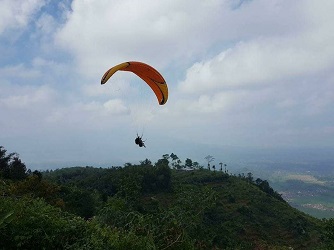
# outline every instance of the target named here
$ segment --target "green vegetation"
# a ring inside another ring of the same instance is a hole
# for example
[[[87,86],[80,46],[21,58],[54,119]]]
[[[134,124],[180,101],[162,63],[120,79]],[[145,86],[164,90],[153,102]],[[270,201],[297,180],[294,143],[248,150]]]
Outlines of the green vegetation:
[[[293,208],[276,192],[272,189],[266,180],[254,179],[252,174],[233,176],[224,171],[208,171],[190,159],[185,160],[186,169],[174,153],[171,158],[166,154],[154,164],[147,159],[136,165],[127,162],[124,167],[101,168],[87,167],[74,167],[42,172],[26,170],[24,165],[19,159],[17,154],[8,154],[1,146],[0,165],[0,249],[290,249],[331,249],[334,245],[334,224],[332,219],[320,220],[307,215]],[[13,161],[21,163],[22,171],[11,171]],[[24,173],[24,178],[17,178],[16,172]],[[190,171],[183,171],[194,167],[194,163],[197,168]]]

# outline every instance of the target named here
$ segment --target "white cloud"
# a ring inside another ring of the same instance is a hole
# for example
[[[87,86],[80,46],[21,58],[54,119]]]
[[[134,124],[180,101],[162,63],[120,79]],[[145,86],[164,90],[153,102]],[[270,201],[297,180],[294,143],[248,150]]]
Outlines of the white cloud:
[[[221,23],[218,18],[226,13],[224,2],[218,1],[184,1],[180,2],[175,0],[155,2],[147,0],[136,2],[127,0],[109,2],[111,1],[74,1],[72,7],[73,11],[68,17],[68,21],[64,27],[58,34],[57,39],[58,43],[73,53],[81,67],[85,68],[87,73],[98,72],[98,68],[104,68],[123,61],[134,60],[140,60],[152,63],[158,67],[165,66],[172,61],[189,59],[197,54],[203,54],[203,49],[209,45],[217,42],[218,35],[216,23]]]
[[[54,109],[54,105],[58,97],[57,92],[47,85],[37,86],[29,86],[2,84],[0,86],[0,114],[2,118],[1,127],[3,134],[10,137],[33,135],[43,130],[44,125],[43,123],[44,117],[48,115]]]
[[[230,87],[234,87],[264,84],[272,84],[303,75],[304,76],[311,75],[320,71],[326,70],[332,66],[334,62],[334,49],[329,49],[329,46],[334,40],[318,41],[322,43],[326,43],[327,46],[321,50],[316,50],[320,45],[316,42],[310,45],[309,36],[300,38],[284,39],[279,38],[261,39],[257,39],[247,42],[241,42],[232,48],[222,52],[210,60],[194,64],[187,72],[186,79],[180,83],[180,90],[187,92],[200,92],[208,90],[222,89]]]
[[[45,13],[43,13],[40,18],[36,21],[36,26],[43,34],[48,35],[52,33],[55,29],[57,24],[53,16]]]
[[[28,110],[36,108],[36,106],[44,105],[46,103],[50,102],[55,96],[55,92],[47,86],[40,86],[42,87],[34,88],[24,88],[24,90],[21,90],[17,89],[11,93],[7,96],[3,97],[0,99],[0,103],[1,103],[11,109],[19,108],[20,109],[24,109]]]
[[[2,0],[0,3],[0,35],[5,31],[9,29],[17,29],[25,27],[31,20],[34,14],[45,4],[45,0]]]
[[[85,133],[85,131],[102,131],[111,129],[118,126],[128,119],[130,112],[128,107],[126,107],[122,101],[118,99],[114,99],[108,101],[104,103],[96,102],[97,101],[85,102],[74,103],[67,105],[58,105],[51,110],[42,120],[46,122],[47,127],[60,127],[64,130],[69,130],[73,129],[77,132]]]
[[[329,16],[328,5],[334,5],[329,0],[323,6],[308,0],[297,8],[293,7],[296,23],[292,19],[288,20],[294,28],[288,28],[285,34],[280,31],[275,33],[277,25],[281,26],[279,14],[287,8],[286,1],[275,1],[276,4],[271,11],[275,10],[278,15],[267,16],[270,23],[275,25],[270,29],[274,33],[264,31],[263,35],[254,34],[254,37],[250,37],[233,45],[210,58],[196,62],[186,72],[185,79],[179,82],[178,89],[180,98],[190,96],[185,100],[179,101],[179,105],[184,105],[186,109],[197,115],[208,113],[220,114],[222,120],[228,117],[231,122],[233,114],[239,113],[243,114],[244,118],[249,117],[244,122],[251,128],[254,120],[262,121],[260,127],[266,126],[265,119],[282,120],[286,119],[291,122],[299,120],[307,121],[306,116],[316,116],[323,122],[328,123],[329,120],[318,115],[328,116],[333,105],[332,103],[334,88],[331,83],[332,75],[331,70],[334,65],[334,49],[332,45],[334,41],[334,26],[324,18],[320,16]],[[246,16],[250,15],[249,10],[259,10],[259,3],[263,4],[263,1],[252,1],[240,9]],[[246,25],[252,29],[257,29],[251,25]],[[281,9],[276,6],[286,5]],[[276,129],[274,124],[271,124],[272,129]]]
[[[103,106],[107,111],[113,114],[127,114],[129,113],[129,109],[126,107],[122,101],[122,100],[117,99],[113,99],[104,103]]]
[[[68,85],[75,75],[71,73],[71,68],[67,64],[60,62],[55,61],[52,59],[46,59],[38,56],[34,58],[30,58],[30,62],[8,65],[10,64],[5,65],[4,67],[0,68],[0,81],[10,83],[16,84],[22,86],[28,87],[31,85],[38,86],[47,85],[51,85],[55,84],[55,88],[64,85]],[[66,81],[61,82],[60,78],[61,79],[66,79]],[[79,75],[75,77],[79,80]]]
[[[23,64],[17,64],[19,65],[7,66],[0,68],[0,72],[1,78],[5,79],[6,78],[18,78],[31,79],[36,78],[41,76],[41,73],[37,70],[33,68],[29,68],[27,67]]]

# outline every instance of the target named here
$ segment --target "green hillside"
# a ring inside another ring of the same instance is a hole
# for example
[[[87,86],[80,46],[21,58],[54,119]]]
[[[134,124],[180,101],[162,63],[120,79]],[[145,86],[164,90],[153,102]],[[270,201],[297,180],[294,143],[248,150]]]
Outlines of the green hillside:
[[[200,169],[189,171],[171,169],[168,164],[168,160],[164,158],[153,164],[147,159],[138,165],[127,164],[123,167],[104,168],[78,167],[59,169],[54,171],[26,173],[26,177],[19,180],[5,177],[2,171],[0,209],[0,249],[331,249],[333,242],[334,220],[319,220],[294,209],[272,189],[267,181],[253,178],[252,174],[233,176],[221,171],[212,171]]]

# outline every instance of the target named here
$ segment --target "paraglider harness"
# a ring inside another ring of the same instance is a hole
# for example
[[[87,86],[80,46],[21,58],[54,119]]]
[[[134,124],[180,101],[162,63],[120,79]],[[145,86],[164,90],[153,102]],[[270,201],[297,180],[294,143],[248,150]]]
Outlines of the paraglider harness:
[[[140,147],[145,147],[146,148],[145,144],[143,143],[146,142],[142,140],[142,136],[140,137],[137,133],[137,136],[135,140],[135,144],[136,144]]]

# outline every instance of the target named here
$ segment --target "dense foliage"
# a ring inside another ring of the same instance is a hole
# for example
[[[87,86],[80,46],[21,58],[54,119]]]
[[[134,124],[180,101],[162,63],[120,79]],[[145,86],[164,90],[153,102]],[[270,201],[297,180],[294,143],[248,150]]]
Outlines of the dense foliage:
[[[75,167],[43,172],[28,172],[16,153],[24,174],[24,178],[19,178],[14,174],[7,174],[14,159],[14,154],[9,154],[1,147],[0,161],[1,165],[0,194],[0,249],[287,249],[291,247],[298,249],[332,249],[334,240],[333,233],[333,220],[318,220],[290,207],[270,186],[267,181],[253,178],[252,174],[233,176],[224,171],[210,171],[198,166],[191,171],[184,171],[178,158],[165,155],[154,164],[147,159],[136,165],[126,163],[124,167],[101,168],[87,167]],[[187,158],[185,169],[190,170],[194,163]]]
[[[13,179],[14,180],[21,180],[25,178],[27,176],[26,167],[24,163],[22,163],[17,153],[13,153],[7,154],[7,150],[2,146],[0,146],[0,177]]]

